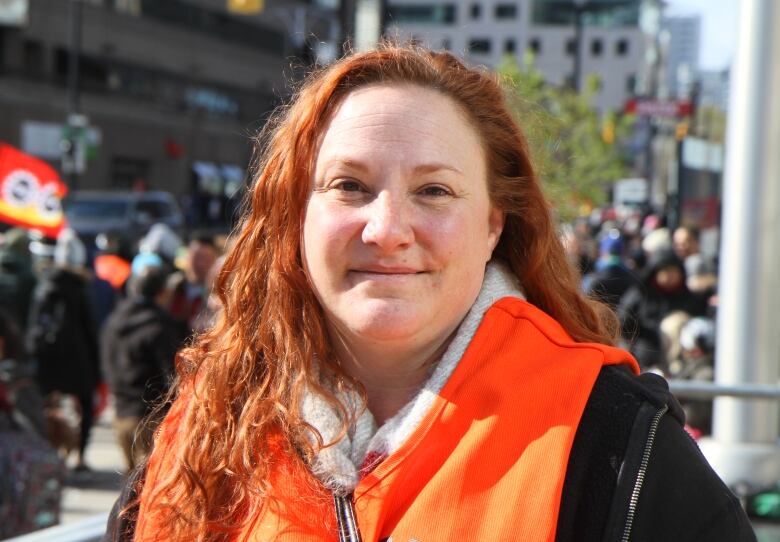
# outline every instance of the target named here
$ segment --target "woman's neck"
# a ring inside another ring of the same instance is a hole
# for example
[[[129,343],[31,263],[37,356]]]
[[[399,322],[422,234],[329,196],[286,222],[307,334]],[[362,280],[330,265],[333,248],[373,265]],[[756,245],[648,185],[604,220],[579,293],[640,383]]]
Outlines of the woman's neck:
[[[341,334],[337,337],[331,333],[336,354],[343,369],[364,386],[367,396],[368,408],[379,426],[393,416],[413,398],[430,376],[433,367],[441,358],[454,335],[454,329],[447,337],[435,342],[413,347],[348,339]]]

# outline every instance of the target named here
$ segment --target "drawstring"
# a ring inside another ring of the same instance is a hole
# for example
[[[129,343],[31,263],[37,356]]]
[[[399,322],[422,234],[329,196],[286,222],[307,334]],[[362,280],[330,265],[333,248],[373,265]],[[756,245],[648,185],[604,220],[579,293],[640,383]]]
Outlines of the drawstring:
[[[338,526],[339,542],[363,542],[357,525],[354,511],[353,500],[353,493],[346,495],[334,495],[334,501]]]

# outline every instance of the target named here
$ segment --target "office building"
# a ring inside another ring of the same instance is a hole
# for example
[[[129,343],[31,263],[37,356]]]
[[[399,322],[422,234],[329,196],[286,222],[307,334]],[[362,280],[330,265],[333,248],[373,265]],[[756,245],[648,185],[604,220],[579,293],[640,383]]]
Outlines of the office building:
[[[472,63],[496,68],[508,53],[521,63],[527,52],[533,53],[536,66],[550,83],[557,85],[572,85],[575,71],[575,54],[577,50],[574,3],[557,0],[390,0],[386,32],[403,40],[411,40],[432,48],[448,50],[463,56]],[[589,74],[596,74],[600,79],[600,87],[592,103],[601,110],[620,110],[633,93],[636,80],[643,63],[643,37],[638,25],[640,1],[591,0],[582,4],[581,68],[578,84],[581,88]]]

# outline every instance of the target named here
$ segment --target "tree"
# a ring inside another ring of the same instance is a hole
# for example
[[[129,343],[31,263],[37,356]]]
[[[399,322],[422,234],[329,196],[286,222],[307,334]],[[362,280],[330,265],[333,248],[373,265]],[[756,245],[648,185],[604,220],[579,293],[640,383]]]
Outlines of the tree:
[[[529,140],[533,160],[547,195],[560,218],[567,221],[587,213],[594,207],[605,203],[609,186],[616,180],[628,176],[628,166],[618,143],[628,132],[633,119],[628,117],[618,117],[611,113],[602,116],[589,104],[599,85],[598,77],[590,76],[583,94],[578,94],[568,88],[556,87],[546,83],[542,75],[533,65],[533,57],[528,55],[521,69],[513,58],[507,57],[498,70],[505,86],[510,106]]]

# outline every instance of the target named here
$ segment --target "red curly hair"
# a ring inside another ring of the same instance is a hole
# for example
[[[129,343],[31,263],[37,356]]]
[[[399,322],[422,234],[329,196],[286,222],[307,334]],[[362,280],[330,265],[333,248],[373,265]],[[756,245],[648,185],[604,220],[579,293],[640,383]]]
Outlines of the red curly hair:
[[[520,280],[528,300],[555,318],[575,340],[612,344],[617,333],[616,317],[604,306],[581,295],[578,274],[567,262],[549,207],[531,163],[527,142],[506,104],[504,93],[495,75],[469,68],[451,54],[387,45],[373,51],[350,55],[307,78],[289,106],[280,110],[257,140],[257,171],[242,222],[214,287],[224,308],[216,324],[179,355],[177,387],[180,397],[171,414],[178,417],[178,435],[186,435],[187,445],[158,449],[158,453],[176,453],[175,466],[158,476],[144,514],[159,514],[169,539],[223,540],[238,532],[257,511],[267,493],[271,435],[281,435],[287,446],[306,461],[323,442],[311,443],[312,428],[305,423],[298,408],[307,385],[319,391],[339,409],[338,400],[319,383],[324,378],[334,387],[351,386],[360,389],[334,362],[321,309],[307,279],[300,252],[302,221],[319,140],[335,108],[353,89],[376,84],[412,84],[436,90],[458,102],[483,140],[489,172],[489,191],[493,204],[504,212],[506,221],[495,255],[505,260]]]

